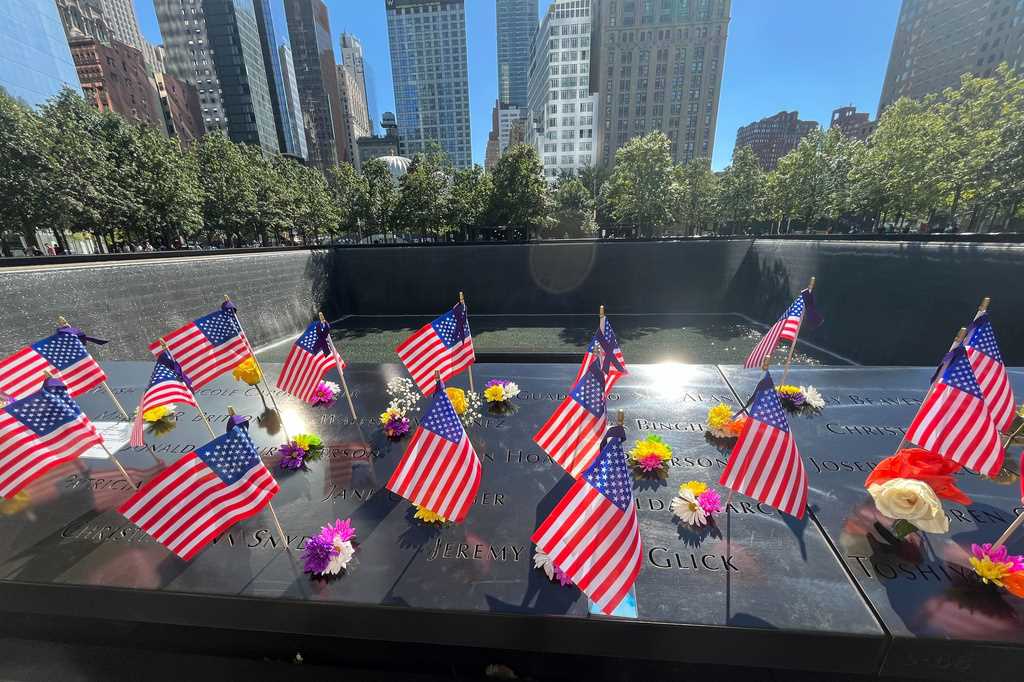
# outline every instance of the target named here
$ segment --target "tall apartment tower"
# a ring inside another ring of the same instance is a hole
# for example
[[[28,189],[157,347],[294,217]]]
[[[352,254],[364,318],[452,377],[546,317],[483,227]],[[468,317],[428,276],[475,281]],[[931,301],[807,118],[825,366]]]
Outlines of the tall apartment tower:
[[[356,145],[358,139],[370,136],[373,131],[369,110],[365,79],[365,65],[362,46],[356,37],[350,34],[342,33],[339,40],[342,62],[337,68],[339,86],[341,91],[342,109],[343,120],[348,138],[353,143],[349,145],[349,155],[344,160],[354,165],[358,163]]]
[[[161,31],[165,41],[166,69],[173,76],[197,89],[206,130],[224,130],[232,141],[260,146],[267,153],[278,153],[279,147],[252,0],[186,0],[154,0]]]
[[[110,28],[113,38],[141,51],[146,41],[142,36],[133,5],[132,0],[99,0],[105,20]]]
[[[342,117],[342,106],[327,8],[321,0],[285,0],[285,7],[300,104],[304,119],[310,165],[324,170],[351,156],[350,143]]]
[[[594,0],[595,11],[593,44],[591,54],[590,85],[592,92],[599,93],[600,125],[597,139],[602,163],[613,164],[615,151],[632,138],[660,130],[670,138],[672,155],[676,162],[685,163],[697,157],[712,157],[730,13],[731,0],[680,0],[673,2],[646,0]]]
[[[903,0],[878,108],[878,116],[899,97],[918,99],[949,87],[958,87],[961,74],[970,73],[988,77],[1003,60],[1019,72],[1024,65],[1024,4],[1016,0]]]
[[[496,30],[499,103],[522,108],[528,104],[528,76],[530,60],[530,47],[533,35],[538,30],[538,0],[496,0]]]
[[[848,138],[866,141],[874,130],[877,122],[869,120],[868,112],[858,112],[853,105],[836,108],[831,115],[830,128],[837,128]]]
[[[545,176],[551,183],[562,173],[576,171],[595,164],[595,139],[598,96],[590,91],[592,0],[553,0],[532,40],[529,76],[529,108],[527,142],[536,148],[543,163]]]
[[[766,171],[774,170],[779,159],[797,147],[803,137],[819,127],[817,121],[800,121],[798,111],[788,112],[784,111],[751,123],[738,129],[734,151],[749,145],[757,158],[762,168]]]
[[[472,162],[465,15],[464,0],[385,0],[388,19],[388,31],[401,152],[406,157],[425,150],[431,142],[437,142],[457,168],[468,168]]]
[[[279,146],[282,153],[297,154],[296,142],[293,137],[287,97],[284,91],[284,78],[279,49],[279,42],[270,0],[255,0],[253,5],[257,26],[264,66],[267,76],[268,91],[271,102]]]
[[[296,146],[294,155],[304,160],[308,159],[308,151],[303,112],[301,108],[300,99],[290,46],[281,44],[278,48],[282,70],[283,84],[283,92],[287,102],[289,119],[288,124],[292,138]]]

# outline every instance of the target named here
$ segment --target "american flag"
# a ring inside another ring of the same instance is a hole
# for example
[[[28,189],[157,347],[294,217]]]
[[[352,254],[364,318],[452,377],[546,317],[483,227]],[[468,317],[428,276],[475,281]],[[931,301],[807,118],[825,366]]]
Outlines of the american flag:
[[[236,426],[223,435],[181,458],[162,472],[119,507],[118,511],[183,560],[190,560],[210,542],[231,526],[260,512],[280,489],[270,472],[263,464],[244,426]]]
[[[605,373],[605,396],[609,395],[614,385],[622,375],[628,374],[624,357],[615,334],[609,321],[605,317],[603,330],[599,327],[589,346],[578,371],[574,384],[584,375],[593,360],[597,359]]]
[[[430,395],[435,389],[434,372],[440,370],[442,382],[461,372],[475,362],[474,347],[465,304],[459,303],[448,312],[421,328],[398,346],[395,351],[424,395]]]
[[[1015,400],[1002,357],[990,319],[986,312],[981,312],[976,317],[967,335],[965,343],[967,356],[974,372],[993,420],[998,430],[1002,432],[1009,432],[1014,420]]]
[[[600,441],[606,426],[605,379],[598,362],[594,360],[587,371],[576,383],[572,390],[547,421],[533,437],[534,441],[556,462],[577,479],[592,463],[600,453]]]
[[[814,327],[821,323],[821,319],[814,307],[813,293],[805,288],[777,322],[765,333],[746,359],[744,363],[744,368],[755,368],[760,367],[764,358],[772,354],[781,340],[793,342],[797,336],[801,326]]]
[[[152,409],[177,402],[186,404],[199,409],[191,388],[189,378],[167,352],[161,352],[154,368],[147,388],[141,399],[133,424],[129,441],[131,446],[140,447],[145,446],[143,414]]]
[[[46,379],[41,389],[0,409],[0,497],[11,498],[38,476],[63,463],[74,459],[92,447],[103,443],[103,438],[71,397],[63,383],[55,379]]]
[[[611,615],[632,587],[641,568],[641,541],[636,510],[633,500],[631,475],[627,467],[622,438],[609,436],[607,444],[581,478],[577,480],[531,538],[538,550],[547,554],[558,568],[606,614]]]
[[[424,415],[401,460],[387,483],[386,488],[420,506],[457,523],[464,520],[474,502],[481,479],[482,467],[479,459],[442,385],[439,381],[436,396]]]
[[[762,502],[799,519],[803,517],[808,496],[808,482],[804,466],[770,375],[767,371],[758,385],[749,412],[749,417],[731,453],[719,481],[721,485]]]
[[[233,309],[222,309],[193,321],[163,337],[175,360],[180,363],[184,371],[192,380],[193,388],[198,389],[234,368],[250,356],[248,343],[236,321]],[[163,350],[159,339],[150,344],[148,349],[158,357]]]
[[[925,398],[906,434],[907,440],[927,450],[937,453],[984,475],[992,476],[1001,469],[1005,454],[997,430],[987,407],[963,345],[959,345],[949,353],[945,367]]]
[[[327,324],[314,320],[295,342],[289,352],[277,381],[277,387],[305,402],[309,402],[315,389],[326,373],[337,364],[328,340],[329,328]]]
[[[47,370],[55,372],[62,380],[71,396],[78,396],[103,383],[108,378],[96,361],[92,358],[83,342],[76,335],[58,330],[55,334],[30,345],[0,361],[0,392],[15,398],[25,397],[37,389]]]

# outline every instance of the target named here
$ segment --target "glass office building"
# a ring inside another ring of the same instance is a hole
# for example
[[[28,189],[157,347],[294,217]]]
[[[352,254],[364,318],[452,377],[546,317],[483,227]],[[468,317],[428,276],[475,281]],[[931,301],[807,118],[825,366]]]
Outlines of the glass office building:
[[[254,7],[266,74],[279,144],[283,153],[298,154],[297,146],[292,133],[291,119],[285,87],[283,70],[279,50],[279,43],[270,0],[255,0]]]
[[[538,0],[496,0],[496,32],[498,75],[498,97],[500,104],[509,105],[519,108],[525,108],[528,103],[528,75],[530,60],[530,47],[533,36],[538,28]]]
[[[3,19],[0,23],[0,86],[10,95],[36,108],[58,93],[62,87],[67,86],[80,93],[81,86],[55,2],[36,0],[5,0],[3,4]]]

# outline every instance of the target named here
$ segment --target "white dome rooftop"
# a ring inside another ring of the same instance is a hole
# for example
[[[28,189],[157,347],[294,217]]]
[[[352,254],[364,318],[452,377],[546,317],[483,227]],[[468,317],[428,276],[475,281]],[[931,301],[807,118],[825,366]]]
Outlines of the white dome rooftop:
[[[400,156],[384,156],[377,159],[378,160],[384,162],[392,176],[396,181],[406,174],[412,161],[409,158]]]

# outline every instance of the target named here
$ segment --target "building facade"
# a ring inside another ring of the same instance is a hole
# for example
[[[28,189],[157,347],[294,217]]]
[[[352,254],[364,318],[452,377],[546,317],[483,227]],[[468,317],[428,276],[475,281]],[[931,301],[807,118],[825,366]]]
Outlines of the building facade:
[[[294,64],[290,47],[286,45],[280,45],[278,49],[282,69],[283,89],[287,103],[289,119],[288,123],[295,146],[294,156],[301,159],[305,162],[308,158],[307,140],[305,131],[306,125],[301,107],[299,93],[295,75]]]
[[[342,63],[336,67],[342,106],[342,117],[348,139],[355,141],[373,135],[373,128],[369,115],[369,110],[365,79],[365,62],[361,43],[352,34],[342,33],[339,40]],[[354,145],[349,145],[349,156],[343,159],[353,165],[357,164],[357,152]]]
[[[105,44],[109,44],[112,37],[111,29],[104,15],[101,0],[56,0],[57,7],[65,32],[70,40],[73,29],[77,31],[79,36],[83,34],[95,38]]]
[[[304,119],[309,162],[312,166],[325,169],[351,157],[351,146],[342,117],[342,107],[327,8],[321,0],[284,0],[297,86]]]
[[[293,138],[290,113],[288,109],[288,99],[284,89],[284,77],[279,49],[279,42],[270,0],[255,0],[253,4],[264,67],[267,77],[267,84],[279,146],[282,153],[296,154],[296,144]]]
[[[160,99],[167,134],[178,139],[183,149],[189,147],[193,142],[204,134],[205,130],[198,94],[195,88],[167,73],[157,72],[154,77]]]
[[[525,108],[529,100],[528,79],[530,60],[530,47],[534,34],[538,28],[538,0],[496,0],[496,29],[498,84],[498,101],[502,104]]]
[[[35,0],[6,0],[3,7],[4,18],[0,23],[0,87],[9,95],[33,107],[37,107],[56,95],[64,86],[80,92],[81,86],[56,4]]]
[[[385,157],[395,157],[399,155],[399,148],[400,142],[397,122],[393,112],[385,112],[382,117],[381,125],[385,134],[381,136],[371,135],[357,139],[357,169],[361,170],[363,165],[371,159]]]
[[[746,146],[751,147],[763,170],[770,171],[775,168],[779,159],[797,147],[803,137],[819,127],[817,121],[800,121],[798,111],[788,112],[784,111],[738,128],[734,151]]]
[[[862,141],[866,141],[875,128],[876,122],[869,120],[869,114],[865,112],[858,112],[854,106],[845,106],[833,110],[830,123],[830,128],[837,128],[841,130],[845,137]]]
[[[389,42],[401,148],[401,154],[409,157],[428,148],[431,143],[437,143],[457,168],[468,168],[472,162],[470,123],[465,11],[463,0],[386,0]]]
[[[158,93],[150,81],[146,64],[141,51],[114,39],[107,45],[72,28],[68,42],[82,87],[83,97],[102,112],[110,111],[116,113],[132,123],[164,130],[163,114]]]
[[[598,96],[590,91],[592,0],[554,0],[542,20],[532,42],[529,76],[529,102],[527,120],[527,142],[536,148],[543,164],[545,177],[553,183],[560,174],[579,170],[596,164],[595,134],[598,128],[597,111]],[[499,111],[499,146],[501,128]]]
[[[590,89],[599,95],[599,110],[602,121],[597,137],[601,163],[613,164],[615,151],[631,139],[655,131],[663,131],[671,141],[672,157],[680,164],[696,158],[712,156],[714,143],[731,4],[731,0],[678,0],[674,2],[647,0],[594,0],[595,12],[590,75]]]
[[[145,60],[150,74],[162,73],[164,69],[162,52],[144,38],[141,31],[134,8],[133,0],[98,0],[102,7],[102,11],[106,22],[110,26],[111,38],[141,51]]]
[[[879,117],[888,106],[901,97],[920,99],[926,95],[940,92],[947,87],[958,88],[961,75],[971,73],[980,76],[989,76],[1000,63],[1005,61],[1019,73],[1024,66],[1024,4],[1017,0],[903,0],[878,108]]]

